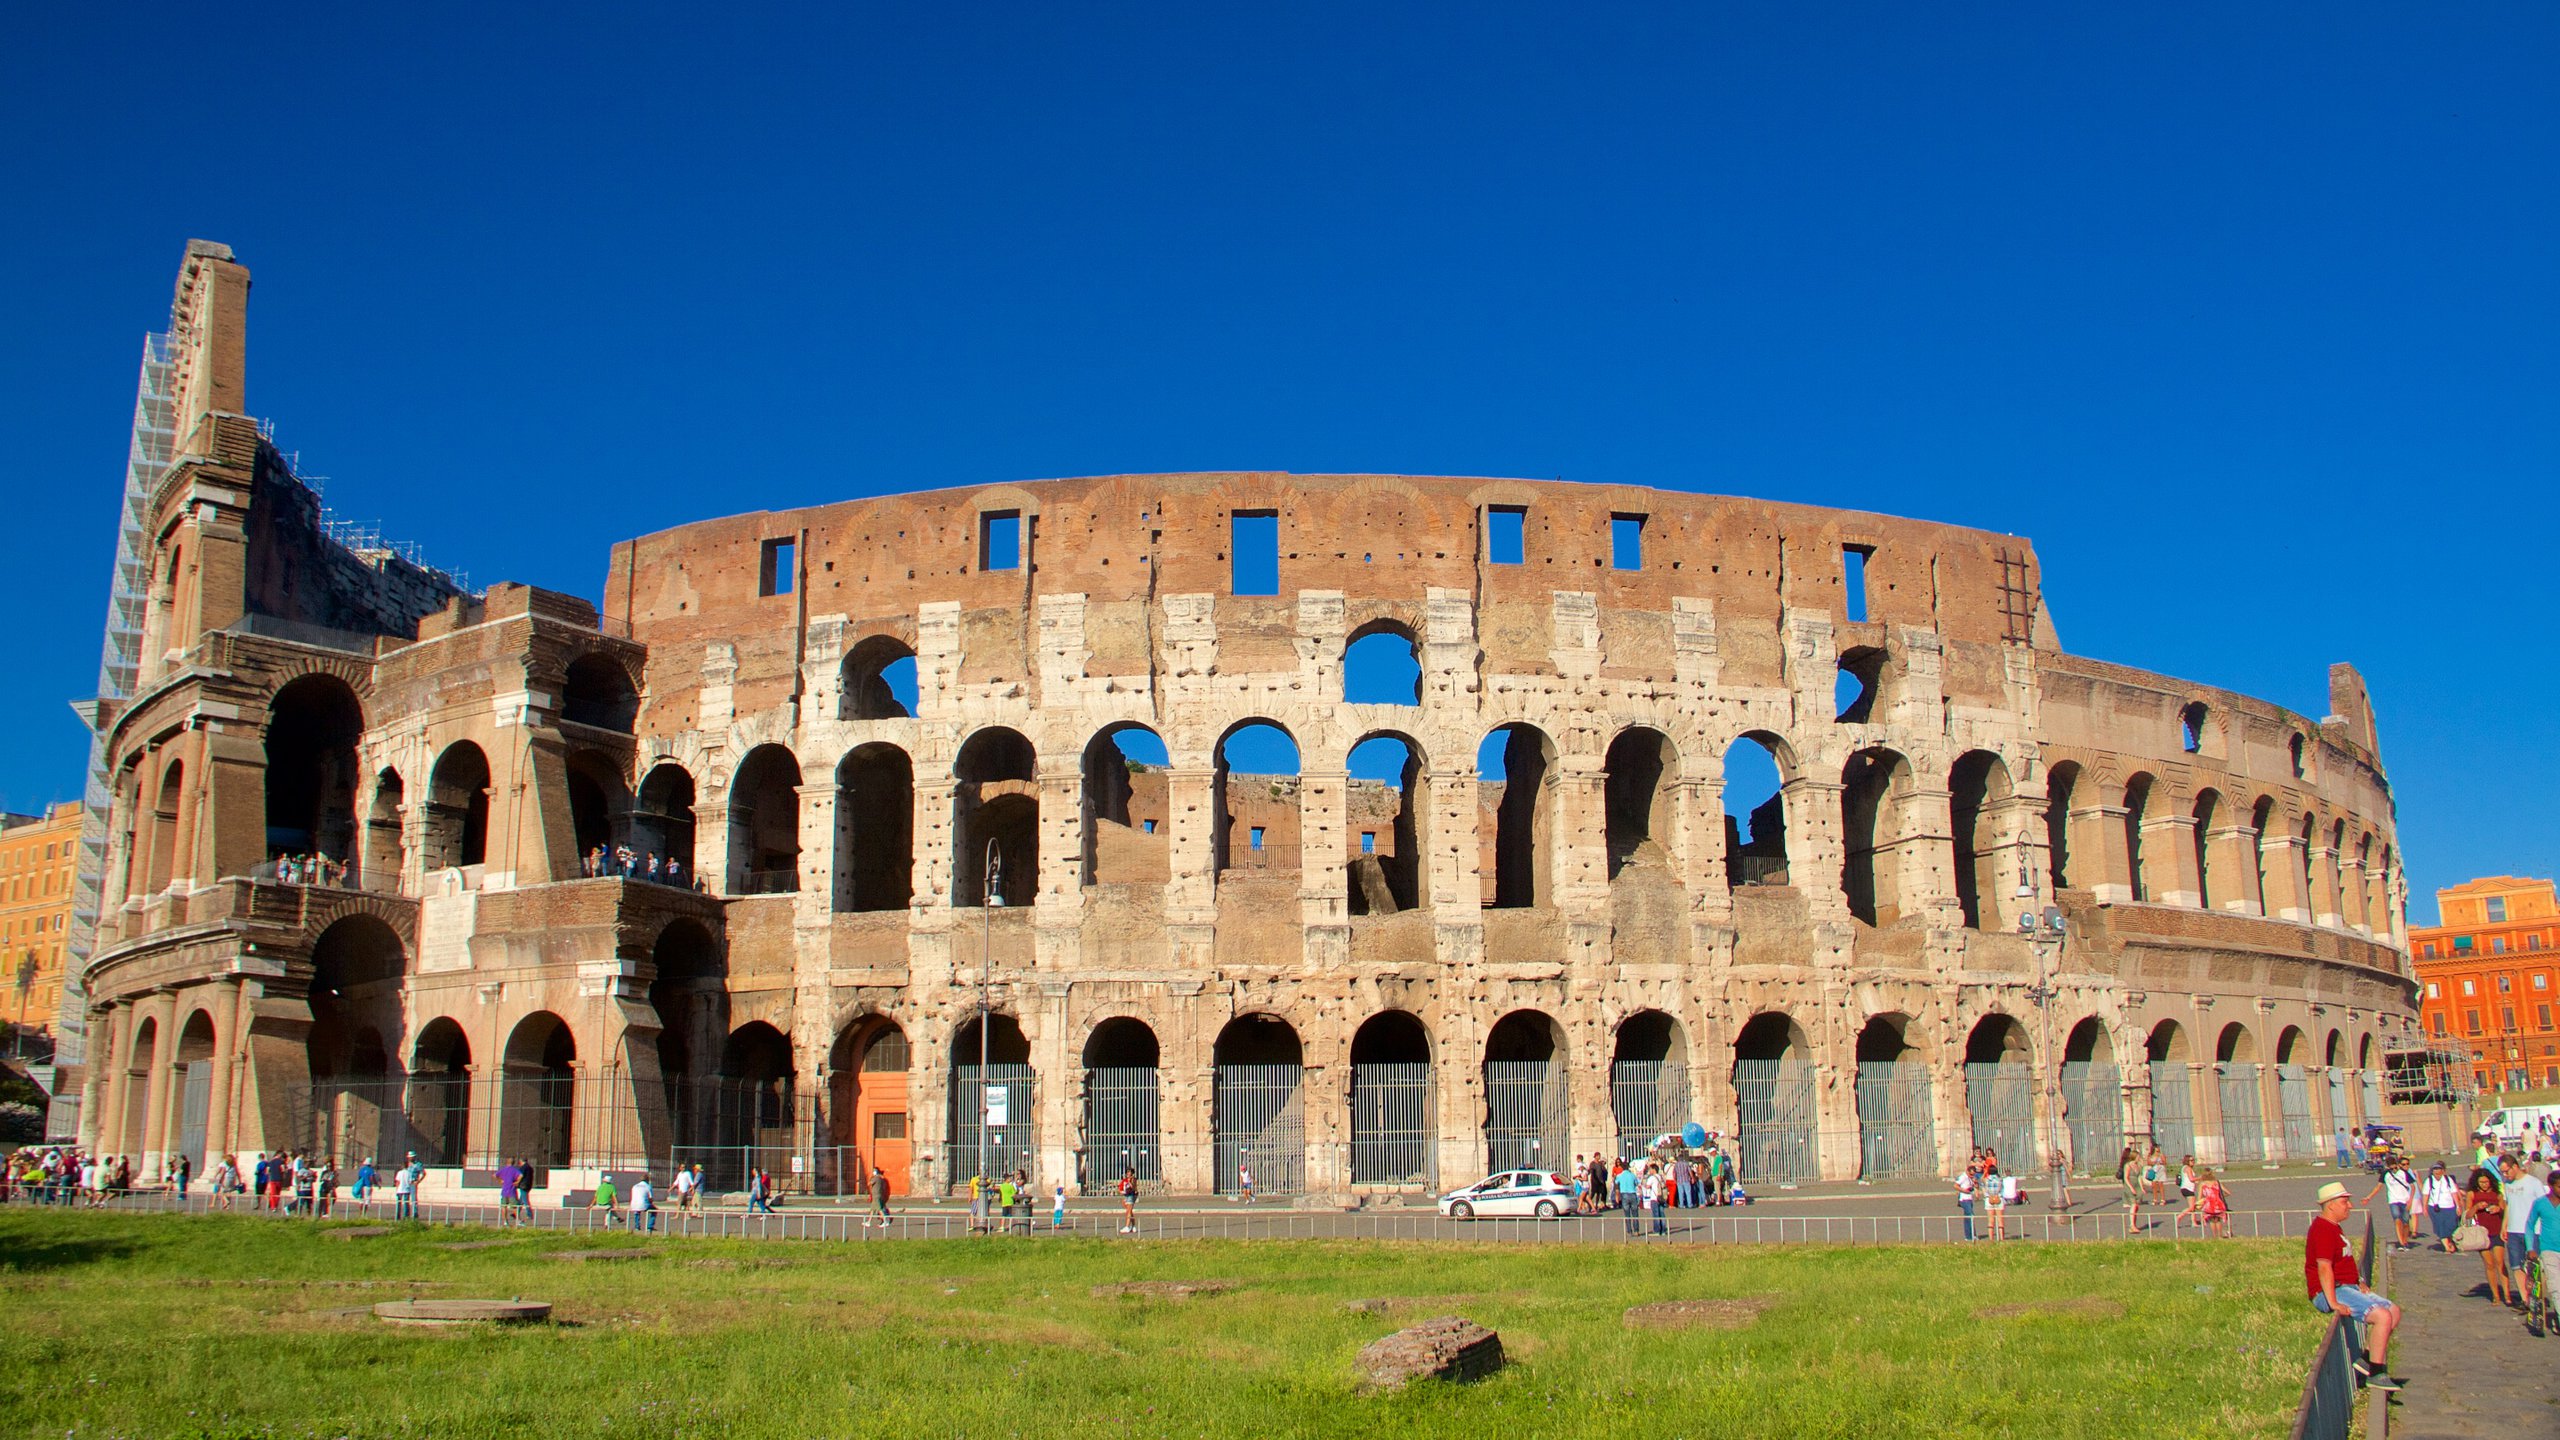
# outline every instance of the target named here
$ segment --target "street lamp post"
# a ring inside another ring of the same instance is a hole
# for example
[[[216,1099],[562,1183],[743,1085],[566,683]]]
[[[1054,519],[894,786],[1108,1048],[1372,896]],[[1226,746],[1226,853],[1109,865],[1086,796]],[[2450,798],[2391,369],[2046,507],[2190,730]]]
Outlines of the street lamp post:
[[[991,1017],[992,910],[1002,907],[1000,861],[997,837],[990,837],[986,847],[983,870],[982,921],[982,955],[980,995],[979,1097],[980,1123],[977,1139],[974,1174],[983,1180],[991,1111],[988,1086]]]
[[[2059,1084],[2059,1066],[2052,1043],[2052,1000],[2059,994],[2054,982],[2068,931],[2064,914],[2057,905],[2045,905],[2040,914],[2023,907],[2018,919],[2018,935],[2027,940],[2038,960],[2037,981],[2024,992],[2039,1012],[2039,1088],[2043,1091],[2049,1123],[2057,1128],[2065,1124]],[[2066,1206],[2067,1183],[2059,1130],[2047,1136],[2046,1159],[2049,1171],[2051,1207],[2058,1212]],[[2013,896],[2026,907],[2031,907],[2038,893],[2022,846],[2018,883]]]

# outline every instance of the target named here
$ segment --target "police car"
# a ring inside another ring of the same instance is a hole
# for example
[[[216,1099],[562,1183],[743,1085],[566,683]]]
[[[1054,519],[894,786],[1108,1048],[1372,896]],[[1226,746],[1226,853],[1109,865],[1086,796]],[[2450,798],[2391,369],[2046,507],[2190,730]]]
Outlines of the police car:
[[[1440,1197],[1437,1207],[1443,1216],[1463,1221],[1481,1216],[1555,1218],[1569,1212],[1573,1204],[1573,1187],[1565,1176],[1531,1170],[1501,1172]]]

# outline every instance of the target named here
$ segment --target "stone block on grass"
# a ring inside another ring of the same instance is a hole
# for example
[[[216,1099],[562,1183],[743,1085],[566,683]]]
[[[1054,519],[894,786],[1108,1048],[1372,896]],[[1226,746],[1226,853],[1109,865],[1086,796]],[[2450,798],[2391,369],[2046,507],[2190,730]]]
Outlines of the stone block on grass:
[[[1418,1377],[1467,1382],[1493,1373],[1505,1364],[1500,1334],[1460,1316],[1442,1316],[1426,1320],[1371,1343],[1359,1352],[1359,1366],[1366,1385],[1377,1390],[1399,1389]]]

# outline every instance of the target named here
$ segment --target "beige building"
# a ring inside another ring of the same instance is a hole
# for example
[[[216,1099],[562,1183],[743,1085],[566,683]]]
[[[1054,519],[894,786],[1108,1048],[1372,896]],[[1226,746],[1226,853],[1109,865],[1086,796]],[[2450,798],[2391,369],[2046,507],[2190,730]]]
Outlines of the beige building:
[[[43,816],[0,816],[0,987],[0,1017],[26,1030],[49,1031],[60,1007],[68,930],[73,910],[82,812],[77,801],[51,806]]]
[[[874,1163],[916,1190],[999,1165],[1098,1189],[1128,1166],[1172,1191],[1225,1189],[1251,1164],[1264,1191],[1366,1199],[1632,1147],[1692,1120],[1729,1135],[1760,1182],[1941,1174],[1978,1142],[2103,1169],[2142,1135],[2209,1162],[2326,1153],[2329,1127],[2376,1114],[2382,1050],[2415,1034],[2391,796],[2361,679],[2334,665],[2325,717],[2063,651],[2027,541],[1948,525],[1685,492],[1485,479],[1213,473],[1037,481],[712,519],[614,546],[599,604],[506,584],[464,596],[435,573],[330,541],[312,499],[244,412],[246,270],[200,244],[179,290],[175,460],[151,497],[152,612],[138,693],[103,714],[114,796],[98,949],[87,975],[86,1129],[104,1149],[145,1156],[289,1145],[421,1154],[449,1186],[528,1156],[559,1186],[606,1168],[702,1159],[719,1178],[759,1163],[804,1189],[849,1186]]]

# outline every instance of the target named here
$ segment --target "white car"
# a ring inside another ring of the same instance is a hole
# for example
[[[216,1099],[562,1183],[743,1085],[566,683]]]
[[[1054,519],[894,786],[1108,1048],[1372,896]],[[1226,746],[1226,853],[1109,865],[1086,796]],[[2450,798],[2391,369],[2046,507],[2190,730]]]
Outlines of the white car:
[[[1452,1219],[1469,1220],[1478,1216],[1556,1218],[1572,1210],[1573,1188],[1567,1177],[1533,1170],[1499,1172],[1481,1181],[1442,1196],[1437,1203],[1440,1213]]]

